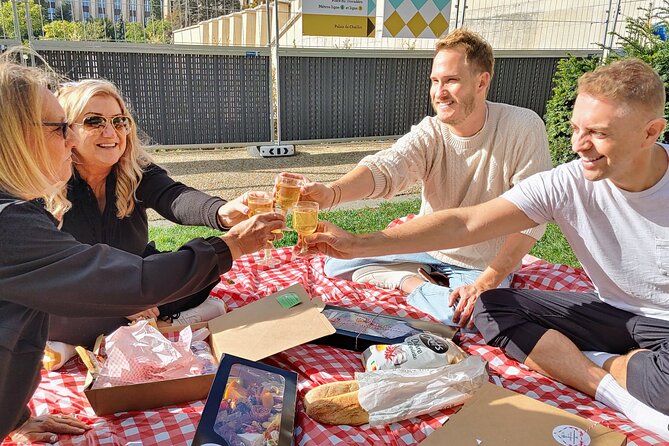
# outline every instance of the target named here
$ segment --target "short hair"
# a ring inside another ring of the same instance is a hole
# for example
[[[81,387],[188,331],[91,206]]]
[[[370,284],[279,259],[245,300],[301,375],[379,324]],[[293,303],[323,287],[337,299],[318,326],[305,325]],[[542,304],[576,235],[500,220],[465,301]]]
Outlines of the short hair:
[[[136,192],[143,175],[143,170],[153,161],[140,140],[134,120],[126,137],[126,149],[117,163],[116,197],[117,217],[122,218],[130,216],[134,209],[136,198]],[[111,82],[101,79],[87,79],[76,82],[70,82],[62,85],[59,90],[57,96],[66,113],[69,122],[76,123],[81,116],[90,100],[96,96],[108,96],[114,99],[119,105],[124,115],[130,116],[130,112],[126,102],[117,87]]]
[[[644,108],[660,117],[664,117],[665,97],[665,90],[663,82],[658,74],[651,66],[639,59],[632,58],[616,61],[608,65],[598,67],[597,69],[581,76],[578,81],[577,95],[583,93],[597,98],[613,100],[628,105]]]
[[[43,92],[59,82],[56,74],[47,68],[41,69],[23,66],[14,61],[14,57],[23,55],[24,50],[15,47],[0,57],[0,142],[0,189],[13,196],[26,200],[43,199],[47,210],[59,220],[71,205],[65,197],[66,182],[62,181],[57,167],[53,163],[44,136],[41,124],[44,120],[43,113]]]
[[[488,72],[492,77],[494,73],[494,59],[493,50],[489,43],[479,34],[468,29],[463,28],[459,28],[445,36],[441,37],[436,44],[435,54],[447,49],[460,48],[464,51],[465,57],[465,61],[479,73]]]

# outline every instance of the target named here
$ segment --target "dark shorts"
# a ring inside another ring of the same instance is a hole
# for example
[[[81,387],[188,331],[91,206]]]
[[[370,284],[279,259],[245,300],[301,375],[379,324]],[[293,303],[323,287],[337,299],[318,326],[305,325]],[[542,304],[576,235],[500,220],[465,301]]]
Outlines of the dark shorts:
[[[603,351],[623,355],[634,349],[646,349],[651,350],[637,353],[629,360],[627,383],[628,391],[637,398],[665,414],[669,413],[669,327],[669,321],[638,315],[605,304],[593,293],[554,292],[530,290],[498,289],[484,292],[477,301],[474,312],[474,322],[488,344],[500,347],[510,356],[523,363],[538,341],[548,329],[554,329],[567,337],[581,350]]]

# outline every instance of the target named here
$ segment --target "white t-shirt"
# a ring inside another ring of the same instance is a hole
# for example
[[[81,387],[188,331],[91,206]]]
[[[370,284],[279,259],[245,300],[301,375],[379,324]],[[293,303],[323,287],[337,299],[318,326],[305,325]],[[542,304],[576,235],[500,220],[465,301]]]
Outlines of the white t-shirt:
[[[648,190],[634,193],[621,190],[608,180],[590,181],[584,178],[580,161],[576,160],[549,171],[535,174],[501,196],[512,202],[531,219],[539,224],[552,221],[558,224],[585,270],[593,282],[601,300],[613,306],[636,314],[669,320],[669,169],[660,181]]]

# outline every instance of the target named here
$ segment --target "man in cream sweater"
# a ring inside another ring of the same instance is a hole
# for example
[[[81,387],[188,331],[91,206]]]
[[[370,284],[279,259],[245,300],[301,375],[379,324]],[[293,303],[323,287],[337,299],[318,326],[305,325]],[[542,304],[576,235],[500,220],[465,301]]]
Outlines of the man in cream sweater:
[[[366,198],[391,197],[420,181],[422,185],[421,216],[440,210],[478,204],[497,197],[523,179],[535,173],[551,168],[547,137],[543,121],[532,110],[485,101],[493,73],[494,58],[491,47],[481,36],[468,30],[459,29],[438,41],[432,69],[430,96],[437,116],[425,118],[390,148],[364,158],[355,169],[329,185],[309,182],[302,190],[302,199],[318,201],[324,209],[345,202]],[[511,274],[519,267],[522,258],[543,234],[544,226],[460,248],[405,255],[347,260],[328,259],[324,270],[329,276],[370,283],[386,288],[397,288],[407,293],[410,304],[448,324],[471,325],[470,317],[478,295],[488,289],[509,285]],[[449,287],[439,286],[425,281],[416,273],[419,267],[441,273],[449,278]]]

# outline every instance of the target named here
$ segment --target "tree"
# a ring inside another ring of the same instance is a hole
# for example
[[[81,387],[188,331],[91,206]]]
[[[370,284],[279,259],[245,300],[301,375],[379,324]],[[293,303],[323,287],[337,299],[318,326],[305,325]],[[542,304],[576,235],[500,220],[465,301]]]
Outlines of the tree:
[[[165,20],[157,20],[151,19],[147,22],[146,29],[146,38],[149,43],[171,43],[172,33],[172,25],[169,21]]]
[[[125,41],[126,39],[126,24],[122,16],[120,16],[118,21],[114,24],[114,40],[119,41]]]
[[[64,20],[55,20],[51,22],[46,24],[45,24],[43,29],[44,33],[43,39],[54,40],[72,40],[72,36],[74,35],[74,28],[75,24],[72,22]]]
[[[125,37],[127,42],[142,43],[146,42],[146,38],[143,26],[137,22],[136,22],[126,24],[126,28]]]
[[[0,6],[0,22],[2,29],[5,38],[16,38],[16,34],[14,28],[14,18],[13,5],[11,1],[4,1]],[[32,32],[32,37],[37,37],[42,35],[42,18],[41,7],[32,0],[28,0],[28,4],[30,12]],[[20,37],[23,41],[28,39],[28,35],[25,10],[25,2],[16,2],[19,22]]]

